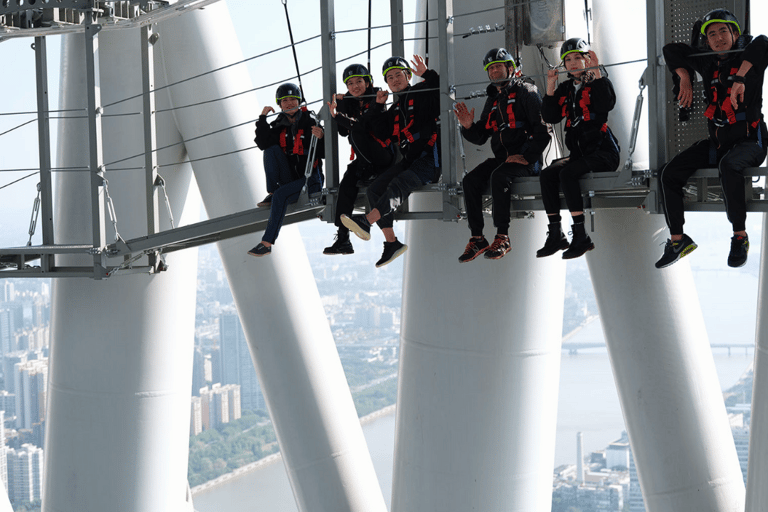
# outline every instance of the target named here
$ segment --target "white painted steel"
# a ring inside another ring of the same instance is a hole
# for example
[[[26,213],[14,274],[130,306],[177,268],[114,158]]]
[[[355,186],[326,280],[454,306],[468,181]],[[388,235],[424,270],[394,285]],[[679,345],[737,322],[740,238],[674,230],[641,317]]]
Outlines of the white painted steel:
[[[746,497],[746,512],[761,512],[768,509],[768,488],[765,484],[768,478],[768,415],[768,321],[766,305],[768,298],[768,248],[768,215],[763,214],[763,232],[757,314],[756,340],[753,381],[753,390],[750,425],[750,437]],[[764,2],[750,2],[752,35],[768,34],[768,5]],[[764,83],[763,91],[764,99],[768,93],[768,83]]]
[[[276,431],[290,481],[300,511],[386,511],[386,506],[378,483],[303,244],[295,226],[285,226],[269,257],[257,259],[245,253],[259,241],[261,233],[219,243],[218,247]],[[170,83],[243,59],[226,6],[223,2],[166,22],[159,29],[165,72]],[[207,212],[212,217],[252,208],[266,194],[260,151],[253,150],[192,164]],[[258,117],[261,110],[253,97],[243,95],[224,101],[176,111],[174,115],[185,140]],[[175,106],[191,104],[203,99],[225,97],[252,87],[245,66],[237,66],[172,88],[170,94]],[[191,160],[253,146],[254,125],[250,123],[240,128],[186,143]]]
[[[768,473],[768,403],[766,403],[766,393],[768,393],[768,319],[765,314],[768,297],[768,215],[764,214],[759,287],[757,310],[756,342],[753,377],[753,389],[750,426],[749,459],[748,463],[746,497],[746,512],[761,512],[768,509],[768,489],[765,484]]]
[[[550,511],[564,292],[565,265],[558,258],[535,259],[535,249],[545,240],[546,219],[539,214],[535,220],[513,220],[510,231],[513,250],[498,262],[481,258],[462,265],[457,260],[470,236],[466,222],[412,221],[408,225],[403,297],[401,345],[392,506],[392,512],[464,512],[469,510]],[[455,43],[456,83],[485,81],[482,59],[489,48],[503,45],[503,32]],[[463,17],[455,32],[492,21],[503,23],[503,14]],[[465,143],[470,169],[491,154],[490,150]],[[429,205],[423,197],[411,196],[415,208],[441,208],[439,200]],[[485,100],[481,98],[468,103],[478,118]],[[474,2],[471,11],[496,6],[491,2]],[[485,233],[491,240],[496,231],[487,217]],[[525,52],[523,59],[534,67],[534,52]],[[471,9],[456,2],[456,15]],[[434,66],[439,61],[431,45],[430,62]],[[455,122],[454,116],[443,113],[442,122]],[[438,11],[431,3],[430,18]]]
[[[143,512],[153,510],[190,511],[186,498],[190,386],[192,359],[197,251],[185,251],[167,257],[171,271],[156,276],[140,275],[97,281],[90,279],[62,279],[53,281],[50,372],[43,507],[46,512],[101,512],[108,510]],[[102,97],[104,104],[141,92],[138,31],[114,31],[100,36]],[[91,218],[88,173],[69,172],[56,174],[56,239],[58,243],[89,243]],[[142,235],[146,229],[144,174],[140,171],[108,171],[109,191],[114,200],[120,233],[127,237]],[[61,67],[61,109],[85,107],[83,34],[64,36]],[[107,161],[143,152],[141,115],[104,118],[104,154]],[[82,167],[88,165],[87,119],[59,121],[57,167]],[[199,201],[189,197],[191,171],[188,165],[163,169],[176,215],[185,224],[199,216]],[[162,144],[179,140],[172,119],[166,115],[158,131]],[[57,265],[90,264],[90,255],[57,256]],[[139,99],[106,110],[107,114],[141,111]],[[179,148],[160,154],[160,163],[180,161],[184,152]],[[109,241],[115,236],[110,223],[107,229]],[[170,227],[165,216],[161,215],[163,229]],[[137,159],[119,166],[134,166]]]
[[[660,254],[660,243],[668,236],[662,216],[651,216],[635,210],[600,210],[596,217],[596,231],[591,234],[597,248],[589,253],[588,260],[614,376],[647,510],[651,512],[736,512],[744,509],[744,485],[689,264],[685,259],[666,269],[658,270],[652,265]]]
[[[649,512],[736,512],[744,509],[744,485],[710,348],[688,261],[684,260],[667,269],[657,270],[653,265],[661,253],[661,243],[669,236],[662,215],[649,216],[638,210],[599,210],[595,217],[595,232],[591,234],[596,247],[587,257],[613,370],[646,507]],[[614,41],[626,40],[626,24],[616,23],[617,19],[645,19],[644,5],[631,6],[606,0],[593,0],[594,20],[593,45],[602,63],[620,62],[643,57],[645,30],[636,30],[637,45],[615,45]],[[634,75],[628,66],[610,68],[610,76],[619,99],[609,121],[619,141],[627,141],[641,67]],[[647,160],[644,147],[639,144],[635,160]]]

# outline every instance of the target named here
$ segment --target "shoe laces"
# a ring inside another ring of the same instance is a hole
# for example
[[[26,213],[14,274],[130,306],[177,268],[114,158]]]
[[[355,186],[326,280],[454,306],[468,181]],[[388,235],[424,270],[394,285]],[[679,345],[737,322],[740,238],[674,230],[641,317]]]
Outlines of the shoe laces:
[[[493,251],[497,251],[506,243],[508,239],[506,238],[496,237],[490,247],[489,250]]]

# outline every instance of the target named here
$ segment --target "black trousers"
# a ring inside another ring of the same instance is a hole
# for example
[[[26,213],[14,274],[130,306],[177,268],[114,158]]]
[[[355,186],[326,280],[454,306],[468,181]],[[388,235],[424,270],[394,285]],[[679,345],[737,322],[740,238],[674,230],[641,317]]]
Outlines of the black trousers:
[[[394,220],[392,214],[409,196],[414,190],[424,185],[435,182],[439,179],[440,169],[436,165],[435,160],[431,153],[423,156],[412,163],[409,168],[404,169],[401,163],[397,163],[379,175],[367,188],[367,195],[371,209],[377,209],[382,216],[377,224],[381,229],[392,228]]]
[[[561,188],[569,211],[578,212],[583,210],[583,201],[580,186],[578,179],[583,175],[589,172],[610,172],[615,171],[619,163],[619,153],[615,151],[604,150],[600,149],[586,156],[564,158],[555,161],[540,173],[540,182],[543,202],[547,214],[558,214],[560,210],[559,192]]]
[[[337,198],[334,221],[340,232],[348,232],[339,219],[342,214],[351,215],[353,211],[355,202],[359,192],[358,181],[377,177],[384,170],[391,166],[394,158],[393,152],[388,148],[383,147],[375,140],[366,134],[361,133],[357,131],[353,131],[350,136],[350,142],[356,154],[356,159],[350,163],[340,183]]]
[[[742,141],[729,150],[722,152],[713,151],[712,145],[709,140],[702,140],[677,155],[660,170],[659,179],[661,186],[661,198],[667,224],[672,235],[683,235],[684,213],[684,197],[683,188],[690,177],[697,169],[710,167],[717,165],[725,202],[727,217],[731,223],[735,232],[745,230],[746,214],[745,180],[744,168],[759,166],[766,157],[766,149],[753,141]]]
[[[494,159],[487,159],[467,174],[462,181],[468,223],[472,236],[483,236],[484,221],[482,210],[482,196],[489,182],[493,201],[493,222],[499,233],[507,234],[510,222],[510,206],[511,200],[510,185],[516,177],[528,176],[533,174],[533,164],[525,166],[520,164],[508,163]]]

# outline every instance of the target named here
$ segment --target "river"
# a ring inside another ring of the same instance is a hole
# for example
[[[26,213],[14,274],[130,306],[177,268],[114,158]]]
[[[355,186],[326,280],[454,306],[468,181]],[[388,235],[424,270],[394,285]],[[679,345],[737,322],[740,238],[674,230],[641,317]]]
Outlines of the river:
[[[625,427],[606,349],[593,349],[571,357],[564,353],[562,357],[555,464],[575,463],[576,449],[576,431],[582,431],[585,452],[603,449],[610,442],[618,438]],[[282,460],[273,463],[225,482],[208,490],[194,495],[194,505],[198,512],[297,512]],[[395,419],[394,414],[388,414],[365,424],[363,428],[378,478],[388,507],[391,493]],[[735,383],[753,358],[753,351],[734,350],[730,356],[723,349],[714,349],[714,356],[721,387],[726,389]],[[594,322],[578,333],[578,338],[589,337],[597,334],[601,337],[599,322]],[[569,341],[577,341],[575,337]]]

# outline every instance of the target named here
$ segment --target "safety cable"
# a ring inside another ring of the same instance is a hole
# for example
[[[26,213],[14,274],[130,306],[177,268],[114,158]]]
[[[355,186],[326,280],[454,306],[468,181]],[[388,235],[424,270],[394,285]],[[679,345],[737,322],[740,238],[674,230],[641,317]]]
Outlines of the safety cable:
[[[199,78],[227,69],[234,66],[242,64],[285,49],[291,48],[291,45],[285,45],[285,46],[273,49],[258,55],[254,56],[196,75],[153,89],[152,92],[156,92],[162,90]],[[138,98],[143,96],[143,92],[105,105],[102,108],[108,108],[123,102]],[[322,36],[319,34],[297,42],[296,45],[316,39]]]
[[[25,111],[21,112],[14,112],[0,113],[0,116],[5,116],[28,115],[38,115],[38,111]],[[76,112],[84,111],[86,109],[62,109],[60,110],[50,110],[47,112],[52,113]]]
[[[15,180],[11,182],[4,185],[0,186],[0,190],[1,190],[14,184],[38,174],[38,172],[37,171]]]
[[[37,121],[37,119],[35,118],[19,125],[6,131],[2,133],[0,133],[0,137],[25,126],[29,124],[33,123]]]
[[[301,79],[301,74],[300,70],[293,36],[287,4],[287,0],[281,0],[282,5],[284,6],[289,36],[291,43],[291,47],[294,59],[299,85],[302,101],[305,97],[303,86]]]
[[[367,63],[367,68],[370,74],[371,68],[371,49],[372,41],[371,39],[372,35],[372,31],[371,27],[372,23],[372,0],[369,0],[368,5],[368,40]]]

